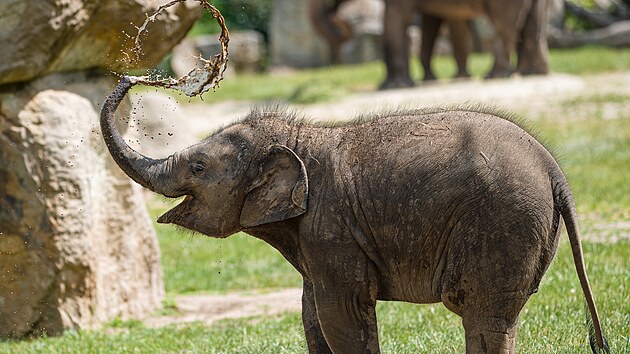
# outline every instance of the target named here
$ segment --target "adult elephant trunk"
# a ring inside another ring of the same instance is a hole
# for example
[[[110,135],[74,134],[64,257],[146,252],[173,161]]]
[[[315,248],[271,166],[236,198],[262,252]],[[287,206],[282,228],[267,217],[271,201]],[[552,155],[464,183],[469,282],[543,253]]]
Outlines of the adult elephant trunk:
[[[133,84],[130,78],[125,75],[113,92],[107,98],[102,107],[100,118],[100,124],[103,137],[112,157],[121,169],[133,180],[143,186],[155,192],[168,197],[178,197],[184,194],[182,191],[178,190],[176,180],[173,176],[174,166],[177,158],[173,155],[164,159],[151,159],[135,151],[127,144],[115,125],[114,118],[114,114],[120,103]]]
[[[331,4],[331,0],[309,0],[309,13],[311,21],[316,31],[326,40],[330,47],[334,61],[338,61],[338,52],[341,45],[346,41],[352,37],[352,30],[349,24],[337,16],[336,12],[339,6],[344,0],[334,0]]]

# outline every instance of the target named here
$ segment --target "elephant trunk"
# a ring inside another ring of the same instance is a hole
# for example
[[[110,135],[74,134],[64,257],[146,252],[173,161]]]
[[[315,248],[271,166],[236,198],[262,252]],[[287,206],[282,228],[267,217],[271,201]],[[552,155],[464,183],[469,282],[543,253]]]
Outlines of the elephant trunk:
[[[177,189],[177,184],[175,180],[172,176],[173,167],[176,159],[173,155],[167,158],[158,160],[149,158],[135,151],[127,144],[115,125],[114,118],[114,114],[120,103],[129,90],[134,85],[129,77],[124,76],[111,95],[108,96],[102,107],[100,118],[100,124],[103,137],[112,157],[121,169],[133,180],[143,186],[157,193],[170,197],[177,197],[182,195],[183,193]]]

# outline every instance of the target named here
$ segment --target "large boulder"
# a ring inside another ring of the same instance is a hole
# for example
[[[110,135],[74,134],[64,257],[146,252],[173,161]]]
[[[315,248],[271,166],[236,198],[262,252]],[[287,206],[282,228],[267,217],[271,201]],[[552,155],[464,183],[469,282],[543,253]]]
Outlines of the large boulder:
[[[0,275],[0,338],[19,338],[27,335],[58,334],[66,328],[89,328],[116,317],[125,318],[140,317],[156,309],[160,304],[164,293],[159,259],[159,250],[154,231],[138,186],[129,180],[113,162],[101,138],[98,122],[99,105],[115,85],[116,79],[76,74],[55,74],[32,82],[25,86],[0,93]],[[130,105],[126,101],[121,112],[128,114]]]
[[[120,72],[135,68],[147,68],[156,65],[166,53],[183,38],[194,22],[201,14],[202,8],[193,0],[169,8],[159,16],[157,21],[148,25],[148,35],[142,37],[143,55],[136,61],[126,60],[125,52],[130,55],[134,37],[137,32],[136,26],[140,26],[146,18],[146,13],[151,13],[169,0],[5,0],[0,2],[0,46],[4,57],[0,64],[0,84],[28,80],[53,72],[82,70],[96,68]]]
[[[275,67],[283,67],[304,68],[324,66],[330,64],[330,51],[325,41],[316,33],[309,17],[307,0],[273,0],[269,29],[269,46],[271,65]]]
[[[183,36],[202,12],[195,1],[170,8],[149,26],[149,33],[142,38],[143,54],[140,61],[130,62],[125,58],[132,46],[130,37],[145,18],[168,0],[8,0],[0,2],[0,46],[4,55],[0,65],[0,338],[59,334],[66,328],[90,328],[117,317],[123,318],[142,317],[159,307],[164,294],[157,241],[139,186],[126,177],[113,162],[99,134],[98,116],[101,104],[117,83],[116,77],[98,75],[104,71],[123,71],[155,65]],[[122,112],[129,113],[129,102],[125,100]]]
[[[349,24],[352,29],[353,37],[342,45],[340,49],[340,62],[346,64],[350,64],[381,60],[383,57],[382,43],[381,38],[383,34],[383,20],[385,5],[384,1],[376,0],[353,0],[342,3],[338,10],[338,16]]]

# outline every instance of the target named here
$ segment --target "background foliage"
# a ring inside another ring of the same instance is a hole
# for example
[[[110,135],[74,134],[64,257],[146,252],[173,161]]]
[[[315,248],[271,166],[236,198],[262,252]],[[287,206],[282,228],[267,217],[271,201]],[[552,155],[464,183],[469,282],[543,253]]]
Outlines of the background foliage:
[[[266,40],[268,40],[268,26],[271,10],[272,0],[218,0],[211,2],[221,13],[224,17],[228,28],[231,30],[255,30],[263,34]],[[190,33],[191,36],[212,33],[218,33],[219,28],[215,21],[212,21],[210,13],[204,13],[201,19],[197,21]]]

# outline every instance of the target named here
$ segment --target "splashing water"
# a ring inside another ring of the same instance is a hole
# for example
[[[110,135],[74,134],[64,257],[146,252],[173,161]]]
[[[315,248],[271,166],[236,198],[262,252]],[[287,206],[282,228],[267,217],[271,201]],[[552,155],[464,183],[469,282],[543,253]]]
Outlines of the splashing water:
[[[221,44],[221,52],[213,57],[215,59],[205,59],[200,56],[198,58],[203,65],[192,70],[186,75],[178,79],[168,78],[159,80],[155,79],[150,76],[130,76],[128,77],[132,85],[139,84],[156,87],[168,88],[180,91],[190,97],[197,96],[217,87],[219,83],[223,78],[223,74],[227,66],[228,56],[228,51],[229,33],[223,17],[219,11],[205,0],[197,0],[217,21],[221,28],[219,40]],[[148,16],[144,23],[138,28],[138,32],[134,40],[134,46],[132,49],[134,56],[130,61],[138,60],[142,53],[140,36],[147,31],[146,27],[150,22],[154,22],[159,14],[167,8],[186,0],[175,0],[159,7],[152,15]]]

